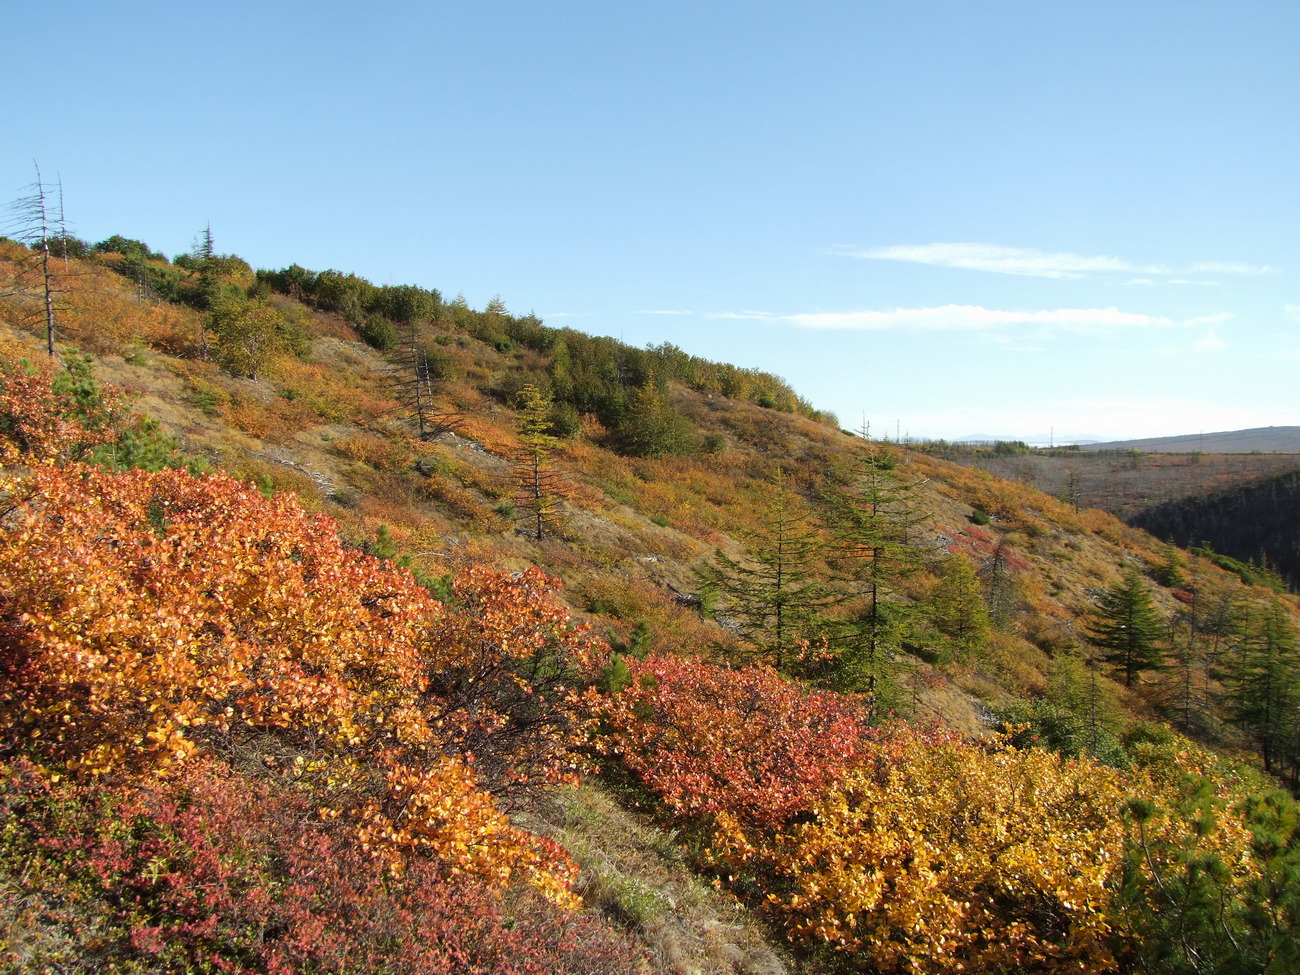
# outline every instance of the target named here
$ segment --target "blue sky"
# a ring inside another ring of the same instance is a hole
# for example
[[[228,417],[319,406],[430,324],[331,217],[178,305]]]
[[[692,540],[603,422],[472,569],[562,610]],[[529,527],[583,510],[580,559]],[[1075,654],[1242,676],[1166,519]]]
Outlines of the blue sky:
[[[342,268],[381,283],[418,283],[482,306],[499,293],[511,310],[637,344],[670,342],[699,355],[776,372],[847,426],[929,437],[1124,438],[1300,423],[1300,2],[814,2],[340,2],[70,3],[17,5],[4,16],[11,70],[0,112],[0,199],[19,196],[37,160],[47,177],[61,176],[72,229],[91,242],[119,232],[174,255],[210,222],[218,247],[261,267]]]

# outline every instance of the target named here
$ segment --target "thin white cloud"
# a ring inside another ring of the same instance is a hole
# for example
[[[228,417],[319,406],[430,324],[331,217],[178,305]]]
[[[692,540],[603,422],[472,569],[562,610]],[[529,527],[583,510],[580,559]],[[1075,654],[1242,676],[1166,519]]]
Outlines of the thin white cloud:
[[[1139,266],[1121,259],[1107,256],[1088,256],[1065,252],[1050,252],[983,243],[968,242],[889,246],[862,250],[844,248],[836,249],[836,253],[870,260],[889,260],[1017,275],[1056,278],[1078,278],[1093,272],[1118,272],[1152,274],[1168,273],[1164,268]]]
[[[1197,327],[1207,325],[1221,324],[1233,319],[1237,316],[1231,312],[1222,312],[1208,315],[1199,316],[1184,320],[1182,324],[1187,327]]]
[[[1116,307],[1010,310],[971,305],[948,304],[943,306],[916,308],[872,309],[837,312],[811,312],[780,314],[752,309],[698,314],[700,318],[717,321],[752,321],[804,329],[830,331],[903,331],[979,333],[996,341],[1013,344],[1018,351],[1037,351],[1043,347],[1035,343],[1056,331],[1079,333],[1108,333],[1123,329],[1145,329],[1192,328],[1220,324],[1234,318],[1234,313],[1222,312],[1179,321],[1167,316],[1124,311]],[[639,314],[697,315],[686,311],[646,311]]]
[[[1289,304],[1283,307],[1286,316],[1294,321],[1300,322],[1300,304]]]
[[[975,242],[947,242],[915,245],[897,245],[864,249],[845,246],[832,248],[832,253],[869,260],[886,260],[1014,275],[1076,280],[1094,274],[1126,274],[1143,276],[1126,282],[1132,284],[1156,283],[1150,276],[1168,279],[1178,275],[1206,273],[1225,274],[1276,274],[1278,269],[1268,265],[1251,265],[1240,262],[1220,261],[1198,262],[1184,269],[1158,264],[1146,264],[1108,255],[1083,255],[1071,252],[1056,252]],[[1177,283],[1211,283],[1178,278]]]
[[[808,313],[780,316],[779,320],[804,328],[878,331],[898,329],[930,331],[988,331],[1017,326],[1041,326],[1062,328],[1070,331],[1122,328],[1168,327],[1176,324],[1171,318],[1122,311],[1118,308],[1058,309],[1023,311],[991,309],[980,306],[951,304],[946,306],[927,308],[903,308],[846,312]]]
[[[1212,328],[1204,337],[1193,343],[1192,348],[1192,352],[1203,354],[1216,353],[1221,351],[1230,347],[1231,344],[1219,338]]]
[[[704,316],[712,319],[733,320],[769,320],[778,322],[787,320],[790,316],[782,316],[760,311],[746,310],[747,311],[714,313]]]
[[[1273,274],[1279,273],[1279,269],[1268,265],[1252,265],[1240,262],[1206,261],[1193,264],[1186,270],[1191,273],[1236,274],[1256,275]]]
[[[1221,282],[1206,279],[1172,278],[1157,280],[1153,278],[1135,278],[1121,283],[1125,286],[1156,286],[1161,284],[1172,285],[1185,285],[1207,287],[1222,287]]]
[[[691,316],[698,313],[690,310],[681,310],[667,309],[653,310],[647,309],[645,310],[638,310],[634,312],[636,314],[670,316]]]

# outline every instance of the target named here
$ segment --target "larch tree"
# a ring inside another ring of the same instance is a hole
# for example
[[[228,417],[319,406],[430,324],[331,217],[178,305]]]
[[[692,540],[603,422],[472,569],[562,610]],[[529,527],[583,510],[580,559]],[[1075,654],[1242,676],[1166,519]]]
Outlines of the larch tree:
[[[977,656],[986,649],[991,629],[991,622],[978,576],[970,561],[963,555],[953,555],[944,560],[939,573],[939,579],[930,599],[932,618],[937,628],[950,639],[954,656],[961,661]]]
[[[815,565],[824,557],[825,543],[802,498],[791,488],[782,472],[778,471],[773,480],[773,488],[757,529],[746,533],[747,558],[736,560],[717,549],[711,566],[702,572],[705,588],[724,601],[724,613],[738,624],[744,636],[758,649],[759,655],[779,669],[790,665],[799,653],[801,642],[816,637],[822,608],[830,601],[831,593],[815,573]]]
[[[1300,662],[1300,653],[1294,628],[1279,605],[1275,603],[1265,608],[1255,607],[1243,620],[1241,640],[1233,665],[1225,677],[1230,718],[1252,737],[1267,771],[1278,774],[1288,773],[1294,786],[1300,766]]]
[[[1154,606],[1149,592],[1136,567],[1125,573],[1124,579],[1101,594],[1089,631],[1090,640],[1103,650],[1102,660],[1123,672],[1125,687],[1131,687],[1135,676],[1143,672],[1161,670],[1165,667],[1164,654],[1160,646],[1165,634],[1165,627]]]
[[[900,583],[920,570],[924,561],[917,544],[921,519],[913,496],[916,486],[896,476],[892,458],[873,444],[848,473],[847,485],[826,495],[833,522],[830,560],[840,583],[848,590],[857,606],[839,627],[835,639],[842,688],[879,694],[891,679],[898,640],[898,617],[903,611],[902,604],[892,599]]]
[[[551,433],[551,398],[531,383],[525,385],[518,394],[519,411],[518,432],[521,448],[514,466],[514,478],[519,491],[515,504],[528,527],[526,533],[538,542],[558,529],[560,508],[565,497],[557,475],[550,465],[550,456],[559,442]]]

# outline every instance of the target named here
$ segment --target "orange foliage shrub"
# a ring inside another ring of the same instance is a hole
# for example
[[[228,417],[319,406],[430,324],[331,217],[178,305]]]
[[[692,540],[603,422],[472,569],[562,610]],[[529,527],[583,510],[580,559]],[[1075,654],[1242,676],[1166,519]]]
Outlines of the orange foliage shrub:
[[[76,337],[80,344],[91,349],[121,354],[133,345],[143,344],[174,354],[191,354],[201,346],[201,323],[199,312],[175,304],[151,300],[138,294],[138,286],[108,268],[87,262],[78,262],[74,273],[62,282],[71,297],[59,319],[60,327]]]
[[[390,415],[399,408],[396,400],[377,389],[374,383],[361,383],[362,373],[337,369],[321,363],[306,363],[285,355],[274,362],[270,370],[287,394],[296,403],[327,422],[351,420],[360,423],[370,423],[376,417]]]
[[[383,972],[393,975],[542,975],[558,971],[580,975],[641,972],[639,952],[599,919],[559,910],[527,891],[500,892],[470,878],[448,879],[435,861],[413,860],[400,877],[360,851],[347,834],[315,819],[309,797],[291,781],[243,776],[212,760],[196,760],[173,777],[107,785],[52,784],[26,761],[0,762],[0,819],[5,825],[0,874],[23,877],[22,914],[6,917],[7,958],[29,971],[80,970],[151,972]]]
[[[317,418],[301,405],[278,397],[263,401],[237,392],[221,406],[220,412],[232,425],[258,439],[274,443],[285,443],[296,433],[311,426]]]
[[[82,406],[71,389],[58,390],[52,382],[50,373],[44,370],[19,368],[0,370],[0,478],[5,466],[21,463],[42,465],[64,463],[80,458],[96,446],[115,440],[126,417],[119,395],[109,391],[102,398],[102,405],[88,409]],[[13,489],[17,484],[11,480],[9,485],[0,484],[0,492]]]
[[[576,675],[593,665],[594,648],[551,600],[544,577],[474,570],[456,583],[457,605],[448,610],[402,571],[343,547],[329,519],[309,516],[287,495],[267,499],[224,475],[198,479],[176,471],[114,473],[71,463],[3,474],[10,506],[0,527],[0,727],[11,746],[21,746],[59,775],[81,777],[140,772],[169,774],[202,752],[230,756],[253,754],[301,780],[317,796],[323,816],[352,822],[362,842],[400,864],[411,851],[431,855],[450,870],[501,882],[520,874],[556,900],[565,900],[573,869],[560,849],[512,826],[484,787],[511,797],[529,785],[573,776],[586,726],[573,714]],[[22,444],[55,455],[72,435],[56,423],[26,422],[6,432],[4,456],[12,464]],[[4,393],[12,403],[24,390],[10,381]],[[42,438],[14,439],[14,431],[40,431]]]
[[[865,730],[851,697],[809,691],[767,669],[732,671],[689,660],[652,656],[641,662],[627,661],[619,690],[592,703],[610,731],[603,744],[674,813],[702,830],[701,859],[777,919],[792,938],[839,949],[845,970],[911,973],[1022,971],[1049,972],[1115,972],[1126,943],[1116,932],[1115,880],[1125,858],[1126,827],[1119,814],[1127,789],[1158,797],[1170,788],[1149,773],[1128,777],[1095,763],[898,726],[876,731]],[[1180,825],[1170,818],[1153,825],[1162,844],[1177,844]],[[1226,850],[1241,852],[1244,833],[1239,826],[1222,831]]]
[[[337,453],[346,458],[383,470],[400,470],[409,466],[413,457],[413,453],[408,445],[394,440],[367,434],[336,438],[331,445]]]
[[[581,594],[588,608],[595,612],[614,617],[623,624],[619,627],[625,637],[635,623],[644,623],[648,628],[649,648],[660,654],[698,655],[707,647],[719,641],[719,631],[702,620],[698,611],[650,580],[634,572],[611,572],[588,576],[581,584]]]

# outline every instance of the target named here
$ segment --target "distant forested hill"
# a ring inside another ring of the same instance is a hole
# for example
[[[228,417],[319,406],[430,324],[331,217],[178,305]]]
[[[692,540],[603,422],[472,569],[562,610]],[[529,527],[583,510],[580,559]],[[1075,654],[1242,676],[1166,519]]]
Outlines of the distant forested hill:
[[[1169,539],[1183,547],[1199,546],[1206,542],[1216,551],[1240,561],[1272,566],[1294,590],[1300,582],[1300,471],[1203,497],[1166,501],[1139,513],[1130,519],[1130,523],[1158,537]]]

